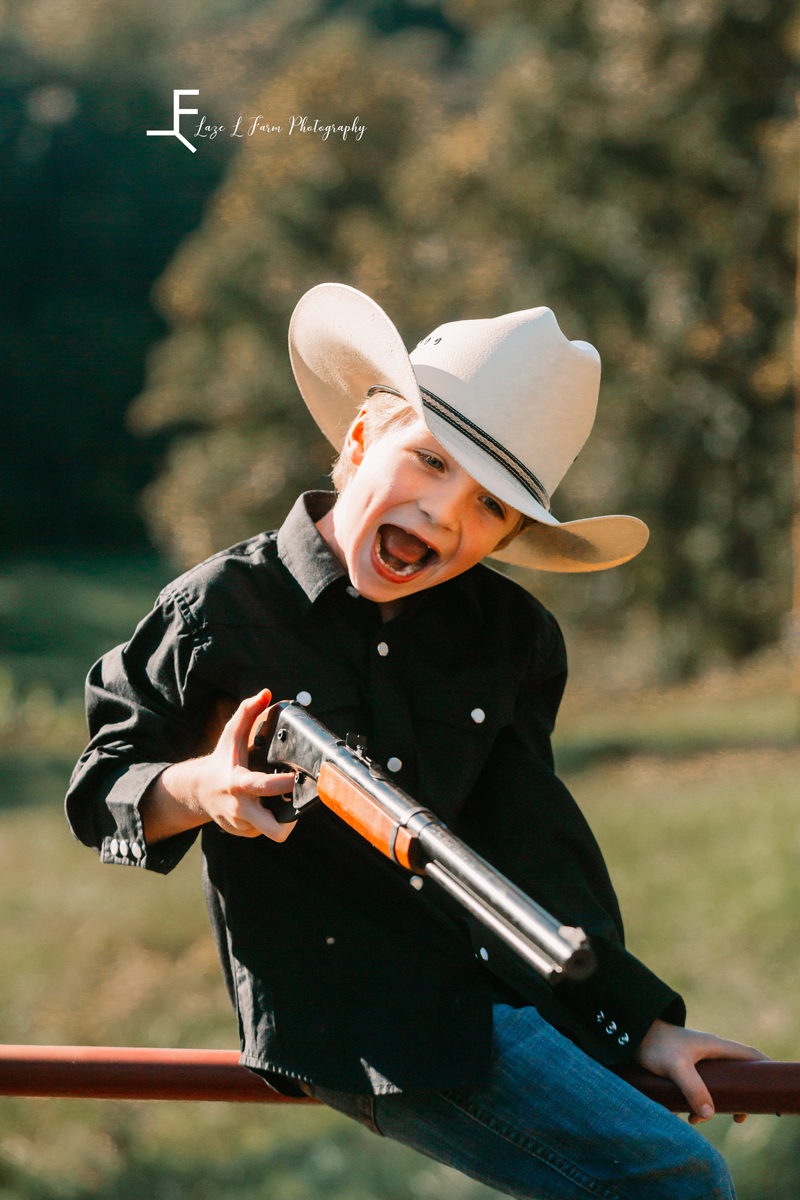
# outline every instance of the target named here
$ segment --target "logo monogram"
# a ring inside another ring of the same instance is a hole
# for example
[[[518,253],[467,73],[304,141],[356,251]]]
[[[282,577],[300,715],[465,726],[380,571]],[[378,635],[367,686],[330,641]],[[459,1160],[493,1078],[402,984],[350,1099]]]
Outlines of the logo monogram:
[[[147,130],[147,136],[175,136],[194,154],[197,148],[180,132],[180,115],[197,115],[198,109],[180,108],[180,98],[185,95],[199,95],[199,90],[173,89],[173,128],[169,130]]]

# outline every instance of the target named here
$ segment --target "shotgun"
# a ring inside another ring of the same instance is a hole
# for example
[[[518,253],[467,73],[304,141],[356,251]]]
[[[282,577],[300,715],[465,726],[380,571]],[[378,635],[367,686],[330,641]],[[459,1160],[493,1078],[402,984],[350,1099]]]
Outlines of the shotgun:
[[[478,953],[494,972],[524,994],[531,970],[553,984],[562,979],[584,980],[595,970],[595,956],[582,929],[563,925],[458,838],[431,812],[398,787],[366,756],[363,740],[339,739],[295,701],[273,704],[256,730],[250,753],[251,770],[291,769],[296,773],[292,797],[263,797],[262,802],[282,823],[297,820],[321,802],[391,860],[412,874],[411,885],[421,889],[425,875],[452,899],[481,943]]]

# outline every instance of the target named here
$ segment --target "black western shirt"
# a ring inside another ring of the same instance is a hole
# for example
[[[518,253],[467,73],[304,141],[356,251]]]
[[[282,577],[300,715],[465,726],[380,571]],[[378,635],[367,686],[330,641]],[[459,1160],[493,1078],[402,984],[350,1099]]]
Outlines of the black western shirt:
[[[567,676],[563,639],[554,618],[523,588],[483,565],[410,598],[400,615],[382,624],[379,606],[359,596],[314,525],[334,499],[328,492],[301,496],[279,532],[262,534],[202,562],[166,588],[127,644],[110,651],[92,668],[86,684],[90,743],[75,769],[66,804],[74,836],[99,852],[102,861],[168,873],[201,832],[204,886],[225,980],[238,1016],[243,1062],[289,1093],[299,1081],[356,1093],[427,1090],[484,1082],[489,1072],[492,998],[519,1003],[482,963],[467,928],[438,900],[430,880],[415,891],[408,873],[385,858],[322,805],[302,818],[285,843],[232,836],[213,824],[146,845],[138,806],[149,784],[167,765],[205,752],[217,709],[269,687],[275,699],[298,698],[336,734],[365,734],[371,758],[394,767],[397,782],[566,925],[582,925],[600,952],[600,968],[586,983],[542,984],[536,1003],[543,1016],[606,1065],[631,1057],[655,1017],[683,1023],[682,999],[625,950],[620,913],[600,850],[574,799],[554,774],[550,735]]]

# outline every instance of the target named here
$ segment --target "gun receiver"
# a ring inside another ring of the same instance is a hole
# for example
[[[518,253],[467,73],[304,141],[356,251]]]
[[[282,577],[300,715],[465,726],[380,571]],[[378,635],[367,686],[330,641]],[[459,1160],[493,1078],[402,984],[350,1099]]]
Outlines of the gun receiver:
[[[268,770],[285,764],[296,772],[292,798],[266,797],[261,800],[281,822],[295,821],[321,801],[388,858],[413,873],[430,878],[464,910],[470,924],[480,926],[492,943],[492,970],[522,991],[527,967],[554,984],[561,979],[584,980],[595,970],[595,956],[582,929],[563,925],[457,837],[434,814],[416,802],[386,776],[363,752],[363,744],[352,746],[336,737],[295,701],[273,705],[256,731],[251,754],[251,766]]]

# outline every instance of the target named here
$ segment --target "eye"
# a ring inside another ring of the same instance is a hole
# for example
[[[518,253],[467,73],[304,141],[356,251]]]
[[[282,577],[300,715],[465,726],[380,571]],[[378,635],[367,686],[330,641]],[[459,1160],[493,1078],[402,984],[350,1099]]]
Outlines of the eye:
[[[433,469],[439,471],[444,471],[444,462],[437,456],[429,451],[418,450],[414,452],[420,460]]]
[[[501,520],[505,520],[506,514],[505,510],[501,504],[494,497],[487,495],[482,497],[482,502],[489,510],[491,512]]]

